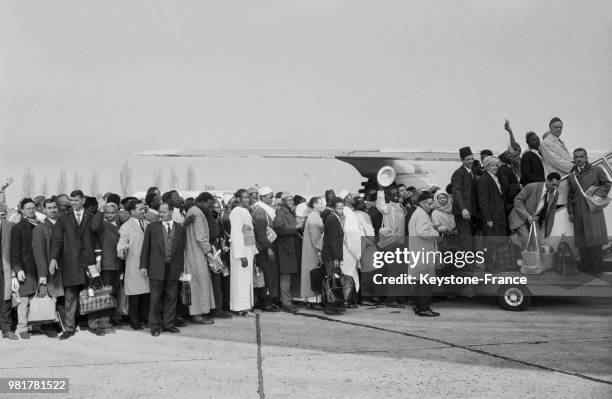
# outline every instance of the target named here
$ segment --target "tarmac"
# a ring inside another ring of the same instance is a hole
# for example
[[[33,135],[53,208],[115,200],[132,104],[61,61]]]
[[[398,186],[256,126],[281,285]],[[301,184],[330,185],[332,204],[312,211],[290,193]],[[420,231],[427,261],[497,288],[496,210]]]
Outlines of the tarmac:
[[[48,394],[55,398],[383,398],[608,398],[612,397],[612,298],[536,298],[528,312],[511,312],[500,309],[494,298],[454,298],[435,302],[432,307],[442,315],[437,318],[419,318],[409,309],[364,306],[340,316],[327,316],[321,312],[302,309],[298,314],[280,313],[262,313],[256,318],[217,319],[211,326],[191,325],[181,328],[181,333],[151,337],[148,330],[135,331],[126,326],[113,335],[98,337],[87,331],[80,331],[66,342],[35,335],[28,341],[0,340],[1,365],[0,377],[34,378],[39,377],[69,378],[69,394]],[[43,397],[47,394],[0,394],[0,397],[18,398]]]

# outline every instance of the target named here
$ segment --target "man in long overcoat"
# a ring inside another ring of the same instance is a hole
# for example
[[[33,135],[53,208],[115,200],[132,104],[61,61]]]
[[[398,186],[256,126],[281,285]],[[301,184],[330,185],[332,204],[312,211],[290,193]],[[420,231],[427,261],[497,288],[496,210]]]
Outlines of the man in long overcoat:
[[[611,183],[607,175],[601,167],[591,165],[588,161],[587,150],[579,148],[574,151],[574,167],[568,178],[569,191],[568,198],[568,210],[571,220],[574,224],[574,234],[575,244],[579,251],[581,258],[581,271],[589,273],[597,274],[602,272],[603,255],[602,246],[608,243],[608,236],[603,209],[595,211],[590,210],[584,195],[591,194],[595,197],[606,198],[611,188]]]

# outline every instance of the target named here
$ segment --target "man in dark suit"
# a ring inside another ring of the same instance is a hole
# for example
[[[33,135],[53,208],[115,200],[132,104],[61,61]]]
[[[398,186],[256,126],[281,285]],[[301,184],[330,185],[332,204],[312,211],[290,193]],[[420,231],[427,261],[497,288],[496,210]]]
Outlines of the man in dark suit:
[[[89,265],[100,265],[95,256],[95,236],[90,226],[94,216],[88,211],[84,209],[85,196],[81,190],[74,190],[70,195],[70,199],[72,210],[58,219],[53,229],[51,246],[49,271],[51,275],[59,271],[62,276],[65,294],[65,332],[60,336],[60,340],[68,339],[76,333],[76,322],[75,318],[78,305],[80,287],[86,283],[86,270]],[[96,314],[91,313],[88,318],[90,331],[100,336],[105,334]]]
[[[22,216],[21,220],[13,227],[11,234],[11,262],[13,270],[20,284],[19,290],[20,300],[17,311],[18,315],[18,323],[17,327],[18,333],[21,339],[29,339],[30,337],[27,324],[30,299],[36,294],[38,283],[38,278],[32,243],[32,230],[39,223],[36,218],[36,206],[34,202],[31,198],[25,198],[20,201],[19,206],[21,210]]]
[[[538,182],[530,183],[524,187],[514,200],[514,207],[509,215],[509,226],[512,232],[516,232],[524,249],[528,239],[531,222],[536,221],[539,230],[544,232],[544,239],[549,237],[554,224],[558,194],[557,189],[560,183],[560,174],[553,172],[547,176],[546,182]]]
[[[159,314],[162,310],[161,302],[163,297],[163,331],[173,333],[181,332],[175,325],[177,298],[177,288],[180,275],[184,267],[185,231],[183,227],[172,220],[174,209],[172,205],[165,203],[160,206],[159,213],[160,221],[151,223],[146,227],[140,260],[140,272],[149,278],[150,290],[149,324],[152,336],[159,336],[162,330],[162,325]]]
[[[474,163],[474,158],[470,147],[464,147],[459,150],[462,165],[453,174],[451,178],[453,201],[453,212],[457,228],[459,242],[462,250],[467,251],[473,250],[474,246],[473,236],[476,226],[477,203],[476,182],[472,167]]]
[[[335,271],[340,268],[340,263],[343,259],[343,248],[344,232],[343,228],[344,218],[344,200],[337,197],[331,200],[330,206],[332,210],[330,214],[324,221],[324,231],[321,258],[325,265],[326,276],[332,277]],[[339,307],[335,304],[331,304],[325,301],[325,313],[335,315],[343,313],[343,309]]]
[[[544,182],[544,168],[539,148],[540,148],[540,140],[537,134],[533,132],[528,132],[526,135],[526,140],[529,150],[524,153],[521,159],[521,184],[525,186],[530,183],[539,182]]]
[[[123,273],[123,262],[118,256],[117,246],[119,239],[119,227],[117,222],[118,208],[116,204],[112,202],[108,202],[104,207],[103,212],[100,212],[94,216],[91,226],[92,231],[96,234],[96,255],[101,257],[101,278],[104,285],[109,285],[113,287],[113,294],[117,300],[118,298],[121,277]],[[105,333],[113,333],[115,332],[112,326],[105,326]],[[109,317],[113,314],[113,310],[104,311]]]

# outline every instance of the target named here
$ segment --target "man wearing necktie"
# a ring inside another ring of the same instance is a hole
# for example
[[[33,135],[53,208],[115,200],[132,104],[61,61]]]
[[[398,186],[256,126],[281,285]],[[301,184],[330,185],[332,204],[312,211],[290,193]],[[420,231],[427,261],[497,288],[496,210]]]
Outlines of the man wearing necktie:
[[[473,236],[476,228],[478,207],[477,203],[476,182],[472,168],[474,164],[474,158],[470,147],[462,147],[459,152],[462,164],[453,174],[451,178],[453,201],[453,212],[457,228],[460,246],[463,251],[472,251],[474,248]]]
[[[587,151],[581,147],[573,151],[575,167],[568,178],[569,187],[568,208],[570,219],[574,224],[574,236],[575,244],[579,251],[581,259],[580,270],[587,273],[598,274],[602,272],[603,260],[602,245],[607,245],[609,240],[603,209],[591,210],[584,195],[590,195],[594,198],[603,199],[608,196],[611,186],[611,182],[602,167],[592,165],[588,162]]]
[[[514,199],[514,207],[509,215],[509,226],[512,231],[517,234],[523,248],[526,246],[532,222],[535,221],[538,228],[538,237],[548,238],[554,224],[558,195],[557,189],[560,183],[561,176],[557,172],[552,172],[547,177],[545,182],[536,182],[527,184]]]
[[[177,333],[181,331],[175,326],[176,318],[177,292],[178,281],[181,273],[184,269],[185,231],[183,227],[172,220],[173,208],[171,204],[162,204],[159,209],[159,215],[161,220],[148,225],[145,231],[140,258],[140,273],[149,279],[150,294],[149,317],[149,325],[152,336],[159,336],[162,331],[172,333]],[[163,313],[163,323],[160,319],[160,313]]]
[[[93,216],[90,212],[84,209],[84,193],[80,190],[74,190],[70,195],[72,211],[58,218],[52,230],[49,272],[52,275],[57,272],[61,273],[65,296],[65,317],[64,324],[65,330],[59,339],[64,340],[74,335],[76,330],[75,314],[77,310],[79,289],[87,283],[86,270],[89,265],[100,264],[96,262],[95,249],[95,235],[91,227]],[[91,332],[101,336],[105,334],[99,315],[93,313],[88,316],[88,322]]]

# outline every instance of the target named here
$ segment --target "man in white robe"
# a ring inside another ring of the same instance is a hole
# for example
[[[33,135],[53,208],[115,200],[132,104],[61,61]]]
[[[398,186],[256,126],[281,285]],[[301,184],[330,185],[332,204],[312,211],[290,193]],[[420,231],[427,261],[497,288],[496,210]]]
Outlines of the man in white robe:
[[[230,213],[231,232],[230,237],[230,310],[234,311],[243,316],[252,317],[251,310],[254,304],[253,289],[253,265],[254,257],[258,252],[255,243],[254,229],[249,208],[250,203],[247,191],[243,189],[236,191],[235,196],[238,202],[237,206]]]

